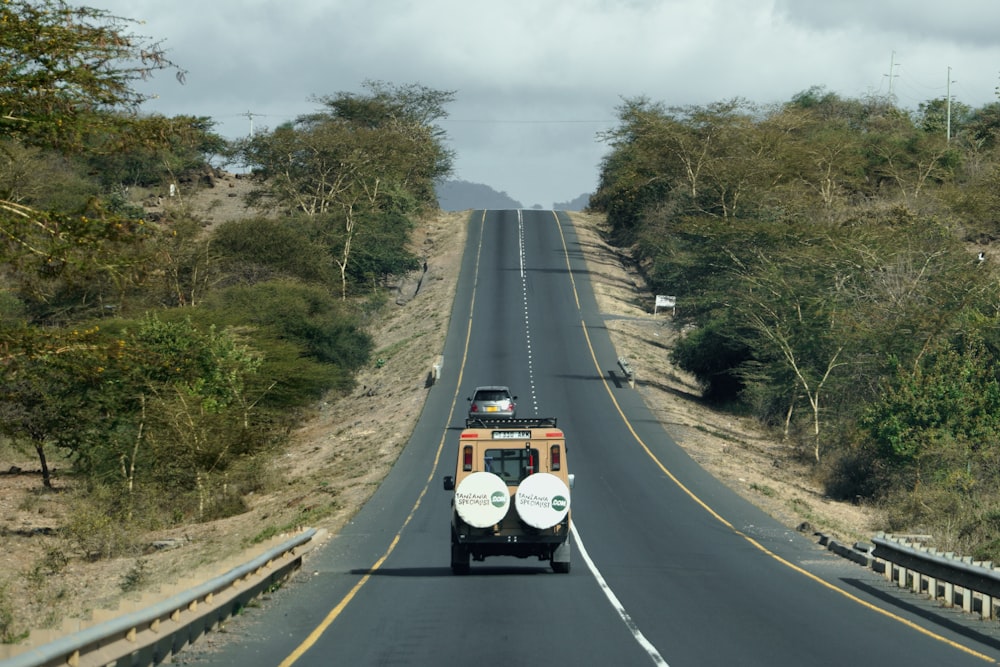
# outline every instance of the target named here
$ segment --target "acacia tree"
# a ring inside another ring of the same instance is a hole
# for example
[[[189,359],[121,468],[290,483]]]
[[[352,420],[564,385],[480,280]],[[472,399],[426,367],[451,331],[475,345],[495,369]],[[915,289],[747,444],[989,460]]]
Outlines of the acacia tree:
[[[626,100],[619,109],[620,127],[600,135],[613,149],[603,160],[599,190],[591,199],[591,207],[606,211],[617,242],[628,244],[648,235],[644,229],[651,219],[665,216],[675,219],[685,215],[711,216],[731,220],[757,207],[780,177],[775,156],[779,155],[784,132],[780,124],[768,122],[761,109],[740,98],[703,106],[667,107],[642,97]]]
[[[775,359],[781,369],[773,375],[794,381],[795,387],[775,387],[789,398],[785,427],[792,418],[795,397],[804,395],[810,408],[813,458],[818,464],[821,460],[822,410],[826,392],[836,370],[846,364],[845,348],[854,342],[850,334],[850,317],[843,311],[849,308],[838,294],[836,273],[822,257],[823,252],[808,248],[803,251],[786,252],[779,263],[768,257],[759,256],[755,267],[738,272],[734,296],[734,308],[756,335],[750,343],[760,360]]]
[[[347,297],[347,275],[359,222],[377,223],[377,214],[386,203],[393,186],[391,166],[382,161],[387,157],[386,143],[390,140],[383,131],[336,121],[312,118],[291,126],[281,127],[271,135],[259,135],[250,141],[244,155],[256,165],[265,185],[250,196],[254,204],[270,199],[273,206],[284,206],[300,213],[323,220],[321,233],[332,253],[332,260],[339,269],[342,299]],[[404,211],[413,210],[404,200]]]
[[[415,195],[422,205],[432,205],[437,201],[433,184],[451,173],[455,152],[445,147],[446,132],[436,122],[447,117],[446,105],[454,100],[455,92],[436,90],[417,84],[394,85],[383,81],[367,80],[363,84],[366,94],[345,92],[318,98],[324,109],[322,115],[359,126],[385,130],[408,138],[411,146],[399,146],[415,152],[396,151],[394,157],[404,187]]]
[[[864,164],[859,137],[850,127],[848,118],[829,114],[813,108],[801,108],[791,105],[775,114],[773,121],[787,128],[786,139],[782,144],[782,151],[779,159],[785,182],[803,188],[809,195],[809,200],[802,202],[804,208],[815,205],[816,198],[824,210],[832,212],[836,203],[844,201],[849,195],[857,191],[862,178]],[[793,195],[789,193],[787,200],[793,200]]]
[[[79,331],[46,333],[45,337],[35,336],[39,349],[34,355],[21,355],[7,364],[7,379],[0,394],[0,432],[16,440],[29,441],[39,455],[45,485],[49,487],[45,451],[48,446],[58,446],[72,458],[76,467],[95,481],[106,484],[116,482],[130,496],[141,479],[153,483],[167,470],[185,464],[185,478],[194,488],[198,475],[228,465],[240,433],[253,428],[252,400],[247,397],[246,382],[259,368],[261,360],[229,332],[201,331],[189,322],[165,322],[151,316],[123,328],[120,320],[116,331],[93,328]],[[222,414],[243,426],[206,438],[203,431]],[[172,420],[177,417],[184,426],[180,433]],[[173,404],[181,404],[183,411],[178,418]],[[146,410],[150,406],[171,409]]]
[[[126,132],[138,125],[135,111],[149,97],[134,90],[133,83],[163,69],[178,69],[166,57],[162,47],[128,31],[133,22],[94,8],[72,6],[62,0],[11,0],[0,5],[0,131],[12,143],[75,155],[93,151],[92,147],[103,143],[120,150],[122,141],[109,142],[109,136],[132,137],[131,142],[154,142],[157,132]],[[14,197],[0,199],[0,259],[17,264],[23,271],[51,275],[74,263],[110,266],[106,253],[99,261],[86,252],[109,241],[122,241],[137,230],[101,209],[58,213],[39,209]],[[0,151],[0,161],[13,153]]]
[[[215,330],[200,331],[189,322],[163,322],[154,318],[145,318],[127,340],[133,349],[131,362],[122,367],[123,386],[132,390],[120,396],[131,411],[125,416],[129,421],[128,437],[90,444],[101,450],[105,461],[117,462],[122,480],[131,495],[139,475],[177,494],[192,492],[196,494],[198,520],[205,518],[209,481],[213,475],[226,469],[247,445],[245,434],[255,427],[254,401],[247,396],[246,382],[260,368],[261,358],[242,344],[230,333]]]
[[[35,451],[39,461],[44,487],[52,487],[47,451],[57,440],[59,434],[79,434],[86,430],[79,408],[85,392],[80,389],[95,380],[116,352],[114,344],[109,348],[96,327],[69,331],[42,331],[28,327],[22,327],[10,336],[18,341],[19,348],[4,344],[0,349],[4,354],[0,359],[3,371],[3,382],[0,386],[0,432],[14,442],[28,443]],[[88,411],[99,410],[95,403],[85,405]]]
[[[658,137],[667,130],[660,127],[665,119],[662,106],[653,104],[646,98],[626,99],[618,110],[620,124],[618,128],[598,135],[613,148],[602,160],[599,186],[590,201],[590,206],[597,210],[605,210],[615,242],[626,245],[635,241],[641,226],[641,219],[648,209],[669,196],[676,180],[670,176],[676,172],[669,169],[672,163],[664,151],[658,150]]]
[[[9,0],[0,5],[0,116],[0,127],[6,135],[26,143],[73,152],[80,150],[88,137],[97,136],[130,123],[130,117],[109,112],[124,111],[133,112],[150,97],[133,89],[134,82],[148,78],[157,70],[175,69],[180,80],[185,76],[166,56],[160,44],[147,42],[147,38],[130,33],[130,27],[137,23],[100,9],[73,6],[63,0]]]
[[[88,166],[96,173],[102,185],[108,189],[118,186],[149,186],[162,184],[166,180],[175,181],[204,169],[209,156],[224,153],[227,141],[212,131],[216,123],[209,118],[181,115],[170,117],[153,114],[131,119],[119,132],[92,137],[86,148]]]
[[[51,473],[48,463],[47,446],[51,441],[50,428],[59,420],[61,407],[53,399],[53,395],[59,388],[44,364],[25,358],[16,373],[6,368],[4,385],[0,393],[0,431],[15,443],[26,443],[34,449],[39,462],[43,485],[47,488],[52,488]]]
[[[734,101],[720,118],[714,149],[718,156],[708,164],[705,175],[705,211],[728,219],[747,216],[761,203],[765,194],[781,181],[781,170],[777,168],[777,157],[787,139],[782,125],[761,116],[761,112],[746,102]]]
[[[747,105],[741,99],[701,106],[683,106],[667,107],[643,97],[626,100],[618,109],[621,126],[600,136],[616,151],[626,151],[632,154],[637,185],[644,186],[660,181],[668,184],[670,190],[682,193],[693,206],[703,198],[707,180],[713,170],[720,173],[723,168],[719,163],[732,158],[725,134],[735,122],[741,125],[745,118],[741,112]],[[730,133],[730,141],[736,136]]]
[[[147,96],[134,90],[133,84],[159,70],[174,69],[182,80],[183,72],[167,59],[160,45],[130,32],[131,21],[98,9],[73,6],[62,0],[8,0],[0,5],[0,129],[6,149],[0,151],[1,171],[16,175],[22,147],[55,154],[79,156],[136,124],[136,111]],[[123,286],[142,263],[131,249],[148,234],[140,222],[112,214],[100,204],[61,210],[39,207],[16,180],[0,192],[0,261],[4,262],[7,277],[23,298],[35,302],[35,316],[67,323],[77,308],[92,301],[94,280]],[[42,395],[49,406],[72,379],[101,366],[100,358],[111,353],[99,345],[81,341],[75,329],[44,331],[34,326],[0,325],[0,383],[8,389],[3,396],[6,412],[15,418],[6,425],[18,436],[26,436],[36,443],[43,471],[46,467],[43,447],[61,415],[37,408],[35,397]],[[151,141],[149,133],[139,133],[143,141]]]
[[[386,216],[409,215],[435,204],[433,183],[451,170],[451,153],[443,147],[441,132],[432,123],[444,114],[443,105],[453,94],[413,86],[393,89],[381,83],[367,83],[372,92],[368,97],[344,93],[320,100],[327,109],[300,118],[269,133],[261,133],[237,145],[236,151],[260,179],[261,186],[250,197],[255,206],[270,199],[272,205],[324,220],[322,233],[341,276],[341,296],[346,300],[349,269],[353,261],[355,241],[363,225],[378,226]],[[400,238],[400,248],[408,239]]]
[[[939,132],[933,121],[933,114],[920,124],[899,109],[891,108],[887,109],[876,106],[865,122],[864,148],[868,162],[869,176],[879,183],[892,185],[904,200],[916,200],[929,183],[945,181],[952,176],[958,156],[958,151],[950,145],[943,132]]]

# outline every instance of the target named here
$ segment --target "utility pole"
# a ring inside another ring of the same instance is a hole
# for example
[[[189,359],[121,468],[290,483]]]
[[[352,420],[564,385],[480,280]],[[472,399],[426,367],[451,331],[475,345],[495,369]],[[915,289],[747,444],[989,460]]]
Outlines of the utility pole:
[[[897,76],[894,72],[895,68],[899,66],[899,63],[895,63],[895,51],[892,51],[891,53],[889,73],[888,74],[889,81],[888,86],[888,94],[891,100],[893,98],[893,79]]]
[[[950,73],[952,68],[948,65],[947,72],[946,97],[946,124],[947,128],[946,133],[946,143],[950,143],[951,133],[951,101],[950,86],[952,82]]]
[[[249,128],[249,137],[253,137],[254,132],[253,119],[255,116],[259,116],[262,114],[254,114],[248,110],[244,115],[244,116],[248,117],[250,123]]]

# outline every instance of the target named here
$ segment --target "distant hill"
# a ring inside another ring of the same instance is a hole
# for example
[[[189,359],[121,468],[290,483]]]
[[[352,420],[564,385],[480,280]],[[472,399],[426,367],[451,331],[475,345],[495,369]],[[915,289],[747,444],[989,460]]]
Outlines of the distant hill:
[[[524,208],[520,203],[512,198],[505,192],[498,192],[486,185],[457,180],[442,182],[435,187],[440,208],[445,211],[459,211],[469,209],[515,209]]]
[[[555,210],[578,211],[583,211],[589,206],[590,193],[585,193],[568,202],[558,202],[554,203],[553,208]]]
[[[487,185],[458,180],[449,180],[437,185],[436,192],[440,208],[445,211],[458,211],[470,209],[511,209],[528,208],[504,192],[498,192]],[[563,210],[580,211],[585,209],[589,203],[590,193],[585,193],[568,202],[556,203],[551,207],[555,210]],[[546,208],[540,204],[534,204],[529,208]]]

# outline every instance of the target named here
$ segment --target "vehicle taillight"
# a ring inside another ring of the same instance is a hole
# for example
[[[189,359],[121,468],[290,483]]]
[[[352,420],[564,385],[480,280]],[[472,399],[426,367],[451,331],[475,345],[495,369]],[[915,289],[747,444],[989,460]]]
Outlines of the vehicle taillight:
[[[560,470],[561,464],[561,451],[559,445],[552,445],[550,451],[550,469],[555,471]]]
[[[470,446],[465,446],[463,449],[463,471],[472,471],[473,454],[473,448]]]
[[[476,403],[472,403],[471,407],[470,408],[470,412],[476,412],[478,411],[478,407]]]

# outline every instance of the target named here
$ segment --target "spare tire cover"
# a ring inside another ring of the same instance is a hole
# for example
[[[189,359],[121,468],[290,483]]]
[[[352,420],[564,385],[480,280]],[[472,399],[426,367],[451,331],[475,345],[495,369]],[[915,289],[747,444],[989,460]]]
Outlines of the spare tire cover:
[[[474,472],[462,480],[456,489],[454,501],[455,508],[462,520],[473,527],[484,528],[497,524],[506,515],[510,505],[510,496],[506,483],[497,475],[487,472]]]
[[[570,500],[569,490],[565,483],[558,477],[549,473],[537,473],[528,476],[520,482],[515,498],[515,507],[522,520],[530,526],[541,529],[552,527],[564,519],[569,510]]]

